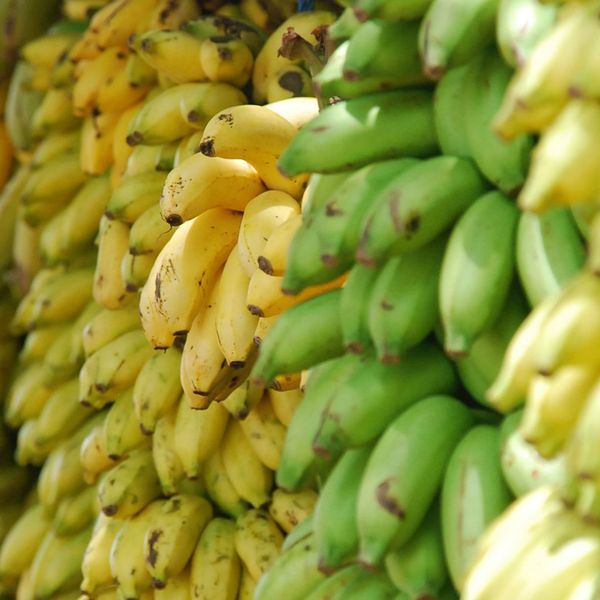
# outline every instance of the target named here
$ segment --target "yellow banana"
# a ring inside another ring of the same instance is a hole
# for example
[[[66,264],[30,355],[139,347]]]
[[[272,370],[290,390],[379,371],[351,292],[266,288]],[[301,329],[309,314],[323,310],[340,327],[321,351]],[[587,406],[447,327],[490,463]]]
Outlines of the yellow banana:
[[[20,199],[20,195],[28,180],[30,171],[28,167],[20,166],[15,172],[8,182],[3,186],[0,196],[0,268],[3,270],[7,269],[13,262],[15,269],[19,269],[20,256],[14,250],[14,246],[17,240],[17,224],[20,220],[18,217],[18,210]]]
[[[0,580],[11,585],[15,584],[20,576],[29,568],[34,558],[37,549],[51,526],[51,521],[43,506],[39,504],[35,505],[25,510],[12,527],[4,539],[0,548]]]
[[[193,479],[199,477],[202,469],[202,464],[220,447],[229,418],[229,413],[217,403],[212,403],[206,410],[196,410],[190,407],[186,398],[182,397],[178,406],[175,424],[175,443],[174,448],[182,464],[187,477]]]
[[[285,533],[292,531],[296,526],[313,513],[318,499],[318,493],[310,489],[303,490],[296,492],[287,492],[278,488],[273,492],[268,512]]]
[[[73,33],[56,33],[54,34],[47,34],[36,38],[26,43],[21,49],[21,56],[29,63],[35,66],[50,69],[63,53],[67,51],[78,36]]]
[[[100,474],[114,466],[114,461],[109,458],[105,443],[104,427],[102,422],[92,428],[81,443],[79,460],[83,470],[83,477],[87,485],[91,485],[95,483]]]
[[[65,536],[72,535],[91,525],[98,514],[97,507],[96,489],[93,487],[85,487],[74,495],[64,498],[59,504],[53,517],[52,526],[55,533],[60,536]]]
[[[161,28],[168,29],[178,29],[189,20],[197,18],[200,14],[198,3],[194,0],[178,0],[176,3],[171,0],[158,0],[147,21],[143,23],[142,30]]]
[[[70,90],[66,88],[52,88],[47,91],[41,103],[32,116],[31,129],[32,134],[36,139],[43,138],[48,135],[54,133],[61,133],[68,132],[76,128],[80,125],[80,121],[73,113],[72,106],[73,100],[72,95]]]
[[[271,72],[267,81],[266,95],[270,103],[278,102],[283,100],[309,96],[313,91],[310,73],[300,65],[291,64],[280,68]]]
[[[154,463],[164,496],[171,496],[178,492],[179,485],[185,474],[183,465],[175,450],[176,431],[175,427],[177,412],[177,407],[172,407],[168,412],[158,419],[152,437],[152,448]]]
[[[47,350],[60,335],[69,327],[69,323],[61,323],[38,328],[28,333],[24,340],[19,353],[19,357],[18,361],[21,366],[27,366],[33,362],[38,360],[42,360],[46,354]]]
[[[129,157],[133,149],[126,141],[127,133],[129,129],[130,122],[142,107],[144,103],[139,103],[122,112],[116,125],[114,131],[112,153],[114,163],[111,172],[111,184],[113,189],[115,189],[123,176],[126,169]]]
[[[130,42],[130,47],[141,59],[158,72],[168,77],[177,84],[204,81],[207,77],[201,63],[198,59],[202,42],[192,35],[184,31],[176,30],[152,29],[136,35]],[[190,57],[196,57],[193,61]]]
[[[265,105],[265,107],[283,117],[295,127],[299,129],[318,115],[319,111],[318,102],[316,98],[309,96],[295,96],[297,97],[287,98],[271,102]]]
[[[31,158],[31,166],[40,166],[55,157],[66,153],[79,151],[80,147],[81,135],[80,129],[76,129],[71,131],[54,133],[50,134],[42,139],[33,151]]]
[[[110,342],[123,334],[140,328],[140,322],[136,305],[130,305],[123,308],[115,310],[111,310],[104,308],[98,313],[85,323],[82,329],[82,343],[85,356],[88,357]]]
[[[4,121],[0,120],[0,186],[4,187],[10,176],[12,171],[13,161],[13,153],[12,142],[9,136],[6,124]]]
[[[187,333],[198,310],[205,300],[205,296],[229,253],[236,242],[241,218],[239,214],[219,208],[208,211],[180,226],[160,253],[140,296],[140,314],[145,334],[154,348],[169,348],[177,337]]]
[[[236,519],[235,546],[238,554],[252,578],[257,581],[271,566],[280,554],[284,536],[275,522],[265,510],[251,509]]]
[[[296,408],[302,400],[303,396],[302,385],[299,389],[294,389],[286,391],[278,391],[270,388],[267,392],[275,414],[278,419],[284,426],[288,427],[290,423]]]
[[[45,449],[41,449],[36,446],[34,442],[36,424],[36,419],[29,419],[22,424],[18,431],[16,447],[14,455],[15,461],[19,466],[23,467],[27,465],[32,465],[39,466],[44,464],[49,454],[49,450]]]
[[[130,453],[128,457],[110,470],[101,478],[97,489],[98,499],[102,512],[109,517],[123,518],[130,517],[138,513],[151,502],[162,494],[153,461],[151,449],[140,449]]]
[[[210,498],[221,511],[226,514],[235,518],[244,513],[248,508],[248,504],[242,499],[233,486],[226,472],[221,453],[219,447],[215,451],[210,454],[204,464],[203,473],[203,477],[207,492]]]
[[[85,118],[81,132],[81,148],[80,157],[81,169],[85,174],[99,176],[106,172],[109,167],[113,165],[113,157],[112,153],[115,130],[120,115],[117,113],[110,113],[106,112],[97,115],[95,114]]]
[[[202,139],[203,130],[196,130],[196,131],[180,139],[174,159],[173,167],[176,167],[188,158],[199,151],[198,147]]]
[[[225,264],[219,283],[215,305],[216,312],[215,321],[217,339],[220,349],[228,364],[236,368],[244,366],[247,357],[254,343],[253,338],[259,318],[250,313],[246,306],[246,297],[249,278],[243,267],[237,248],[233,248]]]
[[[143,432],[149,435],[153,432],[158,420],[175,406],[182,393],[179,375],[181,359],[181,352],[179,348],[174,347],[163,351],[155,351],[139,372],[134,385],[132,402],[136,417]]]
[[[14,222],[14,238],[11,240],[13,236],[9,234],[5,239],[7,241],[12,241],[12,257],[14,285],[18,296],[21,297],[25,295],[32,283],[33,279],[42,266],[42,262],[41,255],[39,251],[39,240],[42,231],[42,227],[34,227],[28,224],[25,220],[21,210]],[[5,223],[10,224],[10,219],[7,219]]]
[[[241,88],[247,84],[251,77],[254,63],[254,57],[249,47],[240,39],[214,36],[202,40],[199,54],[200,64],[208,79],[214,82],[225,82]]]
[[[175,155],[178,147],[178,142],[173,143],[154,146],[139,145],[135,146],[127,162],[127,168],[124,174],[126,177],[152,171],[171,171]]]
[[[213,116],[205,126],[203,139],[200,146],[200,152],[211,157],[233,158],[244,159],[254,167],[268,188],[283,191],[298,199],[302,196],[308,177],[305,173],[291,178],[281,174],[277,168],[277,160],[298,130],[286,120],[266,107],[246,104],[225,109]]]
[[[99,513],[95,522],[91,538],[86,548],[81,565],[83,579],[80,590],[93,597],[102,589],[109,587],[113,584],[113,577],[110,570],[109,555],[112,544],[123,523],[121,520]]]
[[[134,292],[142,288],[146,281],[154,263],[156,257],[158,253],[154,254],[150,254],[134,255],[129,252],[124,255],[121,264],[121,277],[125,285],[125,289],[129,292]]]
[[[258,259],[264,248],[266,241],[275,229],[289,219],[300,214],[300,207],[297,201],[288,194],[284,192],[273,190],[269,190],[253,198],[247,205],[244,211],[238,239],[238,250],[240,258],[248,276],[252,276],[258,267]]]
[[[139,598],[144,591],[151,587],[152,579],[146,567],[144,547],[144,539],[147,530],[160,511],[165,501],[160,499],[149,504],[138,514],[125,520],[114,538],[110,548],[109,559],[110,571],[114,580],[118,582],[119,594],[121,598]]]
[[[133,388],[129,388],[119,396],[109,409],[103,423],[104,446],[110,459],[117,461],[130,452],[147,442],[147,438],[142,432],[135,414],[133,402]]]
[[[113,340],[88,357],[82,367],[79,374],[79,398],[81,402],[99,409],[117,398],[120,393],[134,384],[137,376],[145,363],[151,356],[152,350],[148,344],[142,331],[138,329],[123,334]]]
[[[276,417],[269,399],[265,396],[249,413],[244,419],[239,421],[240,426],[255,454],[267,468],[276,471],[280,461],[286,430]]]
[[[206,526],[199,540],[191,560],[190,577],[190,584],[193,591],[193,598],[199,600],[236,600],[241,572],[241,564],[235,548],[235,539],[236,525],[234,521],[220,517],[212,519]]]
[[[131,225],[147,208],[157,204],[167,175],[163,172],[154,171],[149,173],[142,173],[132,176],[124,177],[112,194],[107,204],[105,214],[111,219],[117,219]]]
[[[238,600],[253,600],[254,596],[254,592],[257,585],[257,580],[253,579],[249,572],[247,568],[243,567],[241,572],[239,588],[238,596]]]
[[[185,567],[192,555],[203,530],[213,515],[212,506],[207,500],[201,497],[184,494],[178,494],[165,501],[160,510],[155,516],[145,534],[144,543],[146,562],[146,567],[151,575],[153,587],[160,589],[165,586],[167,579],[178,575]]]
[[[92,113],[108,114],[111,113],[118,114],[134,105],[145,97],[151,87],[152,83],[142,82],[132,82],[129,77],[128,55],[125,52],[125,59],[121,58],[124,53],[120,51],[117,54],[119,61],[117,72],[113,72],[113,76],[104,82],[97,91],[94,101]]]
[[[253,198],[265,191],[264,185],[254,167],[244,160],[228,158],[210,158],[200,153],[196,153],[179,163],[167,176],[160,201],[161,210],[164,220],[171,225],[178,225],[201,214],[207,210],[218,207],[239,211],[243,211]]]
[[[40,414],[53,389],[44,384],[44,372],[40,361],[35,361],[18,374],[12,382],[5,400],[4,413],[5,422],[10,426],[16,428],[27,420],[36,418]]]
[[[190,582],[190,568],[189,566],[175,577],[167,579],[164,589],[154,589],[153,594],[154,600],[192,600],[192,590]]]
[[[242,498],[246,500],[256,508],[261,506],[268,500],[273,482],[273,472],[262,464],[249,443],[238,422],[230,420],[222,441],[221,452],[226,471],[233,486]]]
[[[129,232],[129,226],[121,221],[112,220],[104,215],[100,220],[98,236],[98,253],[93,283],[93,296],[95,301],[104,308],[113,310],[125,307],[132,300],[132,295],[126,291],[120,272],[121,261],[128,250]]]
[[[161,210],[159,205],[155,204],[144,211],[135,221],[131,227],[129,235],[129,253],[136,255],[151,254],[158,254],[175,233],[175,229],[166,223],[162,216]]]

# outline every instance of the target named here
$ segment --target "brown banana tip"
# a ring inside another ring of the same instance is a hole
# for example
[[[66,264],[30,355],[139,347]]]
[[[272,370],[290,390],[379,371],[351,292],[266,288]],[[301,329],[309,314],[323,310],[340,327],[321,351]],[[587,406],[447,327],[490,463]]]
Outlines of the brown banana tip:
[[[105,217],[110,220],[114,220],[115,218],[115,216],[113,212],[109,211],[105,211],[104,214]]]
[[[80,405],[84,406],[85,407],[90,408],[92,407],[91,403],[88,400],[82,399],[79,400]]]
[[[129,254],[130,254],[133,256],[137,256],[141,255],[141,254],[136,247],[129,247],[128,250]]]
[[[117,461],[121,458],[121,455],[112,453],[114,454],[108,454],[108,458],[116,462]]]
[[[142,424],[140,424],[140,429],[143,435],[149,436],[153,435],[154,430],[151,430],[147,428]]]
[[[155,589],[164,589],[166,586],[166,582],[162,580],[155,578],[153,578],[152,583],[152,587]]]
[[[363,9],[358,7],[353,7],[353,11],[355,16],[358,21],[363,22],[367,20],[368,20],[369,16],[367,12]]]
[[[456,349],[448,348],[447,347],[444,349],[447,356],[453,360],[455,360],[463,358],[467,356],[468,352],[465,350]]]
[[[325,575],[328,576],[334,573],[337,569],[336,567],[331,567],[325,564],[322,559],[319,559],[318,564],[317,566],[319,571]]]
[[[255,305],[248,304],[247,307],[250,313],[256,316],[260,317],[264,317],[264,314],[261,308]]]
[[[424,74],[429,78],[435,81],[439,81],[443,76],[446,71],[445,66],[441,65],[426,65],[424,68]]]
[[[103,393],[104,393],[108,390],[108,386],[106,384],[100,383],[95,383],[94,386],[95,390],[102,394]]]
[[[347,343],[345,347],[348,352],[352,354],[360,354],[364,353],[365,349],[363,344],[360,342],[356,341],[352,341],[352,342]]]
[[[385,353],[379,357],[379,361],[383,364],[397,364],[401,361],[401,357],[400,356],[388,353]]]
[[[257,260],[259,269],[269,275],[273,275],[273,268],[271,263],[267,258],[263,256],[259,256]]]
[[[140,131],[135,131],[126,136],[126,143],[131,146],[140,145],[143,141],[143,136]]]
[[[105,515],[109,517],[113,516],[117,513],[118,509],[119,508],[115,505],[109,505],[102,507],[102,511]]]
[[[182,224],[183,223],[183,219],[180,215],[174,214],[169,214],[165,219],[165,220],[169,225],[174,226],[178,226]]]
[[[198,148],[201,153],[207,156],[211,157],[215,156],[214,143],[214,138],[208,138],[200,143]]]
[[[234,369],[239,369],[244,367],[245,365],[245,361],[241,360],[236,360],[238,361],[232,361],[229,366]]]
[[[343,77],[345,80],[352,81],[356,81],[360,78],[359,74],[355,71],[350,69],[347,69],[343,71]]]
[[[364,266],[369,267],[377,267],[377,262],[374,258],[370,256],[364,248],[359,247],[355,255],[356,261]]]
[[[187,120],[192,123],[194,123],[200,121],[201,117],[200,113],[194,110],[188,112],[187,116]]]
[[[365,571],[370,572],[375,572],[378,570],[378,566],[376,564],[372,564],[369,560],[365,559],[366,558],[359,557],[356,562],[359,567]]]
[[[296,295],[301,291],[296,289],[288,287],[282,287],[281,290],[285,295],[294,296]]]
[[[330,254],[322,254],[320,257],[321,261],[326,267],[330,268],[334,268],[338,266],[339,262],[338,257],[334,255]]]
[[[140,287],[136,284],[130,282],[126,284],[125,289],[126,291],[131,293],[136,292],[139,288]]]

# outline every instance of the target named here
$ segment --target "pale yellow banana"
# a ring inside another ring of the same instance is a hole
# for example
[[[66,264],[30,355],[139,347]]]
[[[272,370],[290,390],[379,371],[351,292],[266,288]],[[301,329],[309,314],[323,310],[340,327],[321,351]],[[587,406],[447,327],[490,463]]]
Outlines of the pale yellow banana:
[[[299,389],[294,389],[286,391],[280,391],[269,388],[268,392],[268,396],[273,408],[273,410],[277,418],[284,426],[288,427],[290,423],[296,408],[302,400],[303,397],[302,384]]]
[[[103,423],[104,446],[110,459],[116,462],[133,450],[147,442],[147,438],[141,430],[134,410],[133,397],[133,386],[119,395],[115,402],[110,406]]]
[[[175,427],[177,414],[177,407],[172,407],[168,412],[158,419],[152,437],[152,450],[154,463],[164,496],[171,496],[177,493],[181,481],[185,476],[184,466],[175,449],[176,439],[176,431]]]

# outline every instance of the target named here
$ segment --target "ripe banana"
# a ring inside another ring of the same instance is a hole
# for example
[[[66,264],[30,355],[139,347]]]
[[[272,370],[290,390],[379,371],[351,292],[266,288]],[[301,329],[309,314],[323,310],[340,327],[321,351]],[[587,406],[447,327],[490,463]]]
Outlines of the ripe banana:
[[[68,536],[73,535],[92,525],[97,515],[96,494],[96,489],[93,486],[85,487],[74,495],[64,498],[59,504],[53,517],[52,528],[55,533],[60,536]]]
[[[89,357],[110,342],[124,334],[139,328],[140,323],[137,309],[134,305],[130,305],[124,308],[112,310],[104,308],[97,314],[92,317],[84,325],[82,331],[82,343],[85,356]]]
[[[278,488],[273,491],[269,508],[269,514],[286,534],[291,531],[313,513],[319,496],[314,490],[308,489],[297,492],[287,492]]]
[[[157,172],[142,173],[124,177],[112,194],[105,208],[105,215],[110,219],[117,219],[130,225],[146,210],[157,203],[161,193],[166,176],[165,172]]]
[[[129,253],[135,255],[151,254],[155,255],[161,250],[171,238],[175,232],[175,228],[168,225],[164,220],[159,205],[155,204],[143,212],[132,225],[129,234]]]
[[[131,387],[118,396],[114,403],[110,407],[103,422],[103,434],[105,439],[104,446],[110,459],[114,461],[118,461],[130,452],[145,443],[147,439],[141,429],[136,415],[134,410],[133,397],[133,388]]]
[[[154,464],[160,483],[162,491],[165,496],[171,496],[178,492],[180,484],[185,475],[183,465],[179,457],[175,451],[175,427],[177,412],[176,406],[172,408],[157,420],[152,436],[152,448]]]
[[[287,264],[287,254],[290,243],[294,235],[302,223],[302,215],[294,215],[287,220],[276,227],[268,238],[263,248],[261,253],[257,258],[258,267],[264,272],[269,275],[280,276],[285,272]]]

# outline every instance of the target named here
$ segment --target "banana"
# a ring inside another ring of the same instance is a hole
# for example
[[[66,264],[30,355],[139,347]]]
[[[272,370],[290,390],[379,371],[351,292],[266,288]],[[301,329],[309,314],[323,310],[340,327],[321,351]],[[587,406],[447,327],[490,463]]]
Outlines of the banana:
[[[272,471],[263,465],[257,457],[237,421],[230,420],[223,436],[221,448],[221,454],[227,474],[234,488],[238,494],[256,508],[260,507],[268,501],[273,481]]]
[[[287,492],[281,489],[274,489],[268,511],[270,515],[283,531],[287,534],[314,512],[319,496],[314,490],[308,489],[297,492]]]
[[[561,453],[550,459],[543,458],[537,451],[534,446],[526,442],[518,428],[522,417],[522,411],[515,411],[505,418],[501,427],[501,466],[504,479],[512,492],[517,498],[545,485],[552,485],[566,488],[568,480],[566,454]],[[573,437],[569,442],[568,448],[574,447],[576,443],[577,428]]]
[[[447,466],[441,490],[441,527],[445,553],[448,558],[448,570],[456,590],[462,590],[467,573],[474,561],[478,541],[488,524],[503,512],[512,500],[511,495],[503,479],[500,461],[500,433],[497,428],[487,425],[480,425],[471,429],[458,444],[453,451]]]
[[[283,152],[278,162],[279,170],[289,176],[307,172],[331,173],[357,168],[376,161],[407,156],[422,157],[434,154],[438,148],[434,127],[431,92],[424,90],[389,90],[338,102],[321,111],[320,115],[301,129]],[[365,114],[374,105],[378,106],[377,119],[357,119],[352,115]],[[392,130],[397,135],[391,136]],[[398,131],[401,135],[399,142]]]
[[[251,410],[245,418],[239,421],[240,426],[255,454],[264,465],[275,472],[279,464],[286,432],[286,428],[279,422],[267,397],[265,397]]]
[[[359,565],[351,565],[342,568],[327,576],[327,578],[311,591],[306,600],[320,600],[337,598],[341,596],[346,588],[351,585],[355,579],[365,574]]]
[[[204,498],[182,494],[170,498],[164,502],[147,529],[144,538],[144,551],[147,569],[152,577],[152,585],[156,588],[163,588],[168,578],[176,576],[182,571],[192,555],[203,530],[212,517],[213,513],[211,504]]]
[[[68,536],[73,535],[92,524],[95,519],[97,514],[96,505],[96,491],[94,487],[85,487],[75,495],[64,498],[59,504],[53,517],[52,527],[55,533],[60,536]]]
[[[188,332],[195,316],[223,263],[236,242],[241,219],[241,215],[216,207],[181,225],[159,254],[148,279],[142,290],[140,300],[140,314],[145,334],[154,348],[166,348],[172,345],[175,337],[183,335]]]
[[[165,172],[149,172],[125,177],[113,192],[106,206],[105,215],[110,219],[117,219],[131,225],[146,210],[158,202],[166,177]]]
[[[156,589],[149,592],[154,600],[167,600],[171,599],[176,600],[191,600],[192,596],[191,587],[191,574],[189,566],[181,572],[178,576],[168,579],[165,583],[165,587],[161,589]]]
[[[98,223],[103,213],[110,196],[110,182],[107,176],[92,177],[86,182],[65,208],[49,221],[44,228],[40,240],[40,250],[47,264],[53,264],[73,258],[77,252],[90,245],[93,241],[98,229]]]
[[[127,293],[121,276],[120,269],[121,262],[128,249],[129,226],[121,221],[111,220],[104,214],[100,220],[97,239],[98,253],[93,283],[93,296],[95,301],[104,308],[112,310],[123,308],[131,299],[131,295]]]
[[[171,496],[177,493],[179,484],[185,475],[183,465],[179,457],[175,451],[175,429],[177,410],[174,406],[157,420],[152,437],[152,449],[154,463],[164,496]]]
[[[169,171],[173,166],[174,159],[178,146],[177,142],[155,146],[147,145],[135,145],[128,159],[124,177],[132,176],[153,171]]]
[[[181,358],[180,373],[181,385],[191,407],[195,409],[206,409],[212,401],[218,378],[226,367],[227,363],[220,349],[216,325],[217,321],[217,304],[219,293],[221,273],[219,273],[211,291],[207,298],[206,305],[201,307],[193,320],[185,341]]]
[[[493,38],[498,0],[481,0],[465,5],[449,0],[433,0],[424,17],[420,27],[419,46],[425,73],[432,79],[437,80],[441,78],[448,67],[457,64],[463,64],[484,50]]]
[[[124,334],[134,330],[139,329],[140,322],[137,312],[137,307],[130,305],[124,308],[114,310],[110,310],[106,308],[101,309],[99,313],[90,318],[83,326],[82,333],[82,343],[85,356],[89,357],[110,342]]]
[[[126,291],[131,293],[136,291],[143,287],[148,278],[156,257],[158,253],[152,254],[135,255],[128,252],[123,258],[120,267],[121,277],[125,285]]]
[[[36,504],[24,511],[15,522],[4,539],[0,548],[0,577],[3,582],[15,583],[30,566],[37,550],[51,526],[51,520],[41,504]]]
[[[129,388],[118,396],[118,397],[110,407],[105,417],[103,426],[104,444],[109,458],[114,461],[118,461],[129,453],[145,442],[147,438],[141,430],[134,410],[133,399],[133,388]]]
[[[33,597],[44,598],[49,598],[62,591],[68,591],[77,587],[81,580],[80,564],[85,550],[90,538],[91,530],[87,528],[73,535],[67,536],[60,536],[51,529],[46,535],[38,548],[31,566],[30,574]]]
[[[313,536],[314,531],[313,527],[314,523],[315,513],[314,512],[309,515],[285,537],[284,541],[281,547],[281,552],[284,553],[300,542],[304,541]]]
[[[19,364],[23,366],[29,366],[33,361],[42,360],[47,350],[62,334],[69,326],[69,322],[65,323],[38,328],[28,333],[24,340],[19,353]]]
[[[102,478],[97,486],[98,501],[102,511],[105,515],[121,519],[135,515],[161,494],[160,485],[153,462],[151,449],[142,448],[131,452],[127,458],[108,471]]]
[[[328,202],[332,193],[354,172],[352,171],[328,174],[312,173],[301,201],[302,216],[308,220]]]
[[[447,236],[440,236],[429,244],[407,255],[389,259],[375,279],[372,290],[368,297],[368,330],[376,350],[378,359],[386,364],[401,361],[405,352],[425,339],[435,326],[439,319],[438,296],[438,284],[442,260],[447,242]]]
[[[110,568],[109,556],[112,544],[117,534],[123,525],[123,521],[99,513],[96,519],[91,537],[84,554],[81,565],[82,576],[81,591],[93,597],[101,590],[113,584],[113,578]]]
[[[329,576],[338,569],[350,563],[356,558],[359,547],[359,541],[356,518],[358,496],[361,480],[372,450],[372,444],[358,448],[347,450],[336,463],[320,492],[315,509],[313,527],[318,555],[318,569]],[[338,501],[342,496],[345,500],[343,504]]]
[[[434,502],[418,529],[408,542],[400,547],[392,550],[386,555],[384,562],[387,575],[397,588],[409,597],[430,596],[442,598],[441,592],[448,579],[448,571],[443,543],[438,502]]]
[[[179,376],[181,357],[181,351],[177,348],[171,348],[164,351],[155,351],[141,369],[135,381],[132,399],[134,412],[142,431],[146,434],[152,434],[159,419],[173,408],[181,396],[181,387]]]
[[[556,6],[542,4],[536,0],[500,0],[498,7],[496,25],[496,41],[503,58],[511,67],[516,68],[526,65],[534,49],[550,30],[556,21],[557,13]]]
[[[215,517],[207,524],[201,535],[191,560],[190,575],[190,584],[192,591],[192,598],[200,600],[235,600],[238,596],[241,574],[241,563],[236,551],[236,525],[234,521],[220,517]]]
[[[236,524],[234,538],[235,548],[239,557],[252,578],[256,581],[260,580],[261,576],[268,571],[280,554],[280,550],[284,537],[277,525],[265,510],[251,509],[236,519]]]
[[[247,511],[249,506],[238,494],[232,484],[226,472],[220,449],[216,448],[206,459],[202,473],[207,492],[210,498],[219,509],[219,510],[228,515],[235,518]]]
[[[96,482],[98,475],[114,466],[114,462],[108,456],[107,450],[105,446],[105,437],[103,434],[103,422],[100,422],[91,429],[81,442],[79,459],[83,470],[83,477],[86,484],[92,485]],[[105,412],[101,414],[105,416]]]
[[[152,145],[175,141],[179,138],[192,133],[215,114],[228,107],[244,103],[246,99],[244,94],[236,88],[224,83],[187,83],[172,86],[146,101],[143,107],[138,111],[129,124],[126,141],[132,146],[143,143]]]
[[[183,222],[193,218],[212,208],[220,207],[233,210],[242,211],[251,200],[265,191],[265,187],[254,167],[245,160],[233,158],[208,157],[201,153],[196,153],[178,164],[167,176],[160,202],[161,212],[165,221],[171,225],[179,225]]]
[[[64,88],[56,88],[47,90],[42,101],[32,116],[31,129],[32,136],[36,139],[41,139],[52,133],[59,133],[68,132],[76,128],[80,125],[80,120],[73,114],[72,105],[73,101],[71,90]]]
[[[370,78],[377,78],[390,84],[380,88],[405,87],[424,84],[428,81],[422,70],[418,44],[420,22],[416,21],[400,22],[391,22],[384,20],[368,20],[360,25],[352,35],[348,44],[343,65],[343,77],[350,81],[360,81]],[[380,50],[386,48],[385,53]]]
[[[262,600],[284,597],[289,600],[302,600],[326,578],[317,568],[317,554],[314,536],[310,535],[302,539],[302,543],[297,543],[281,554],[279,558],[275,560],[268,572],[261,577],[255,590],[254,600]]]
[[[572,99],[553,122],[544,132],[533,154],[531,168],[525,184],[518,197],[519,206],[525,210],[540,212],[552,206],[574,204],[578,202],[586,202],[597,195],[598,188],[593,175],[596,171],[599,159],[594,150],[593,140],[600,124],[600,112],[592,99]],[[560,155],[556,154],[560,147]]]
[[[111,186],[115,189],[122,178],[126,170],[129,158],[133,150],[133,146],[129,145],[126,140],[130,123],[140,110],[144,104],[139,103],[123,111],[120,115],[114,131],[112,153],[114,162],[111,171]],[[149,93],[149,98],[153,95]]]
[[[316,98],[309,96],[295,96],[290,98],[286,98],[265,104],[266,108],[276,113],[284,118],[299,130],[302,127],[318,115],[319,109],[318,102]]]
[[[398,364],[384,364],[369,353],[360,359],[359,366],[342,382],[321,414],[321,421],[318,429],[312,440],[313,451],[326,460],[333,458],[349,447],[356,447],[370,442],[378,437],[386,428],[390,421],[419,400],[433,394],[453,393],[456,386],[456,378],[450,362],[437,347],[429,342],[424,342],[406,354]],[[369,403],[364,403],[364,397],[369,397]]]
[[[489,405],[487,392],[499,374],[507,348],[513,336],[529,312],[529,306],[520,288],[514,285],[499,316],[492,326],[484,331],[476,338],[468,355],[454,361],[462,384],[476,401],[485,406]]]
[[[135,221],[132,225],[129,234],[129,253],[135,255],[140,255],[149,254],[156,255],[162,249],[175,233],[175,229],[167,224],[162,217],[160,206],[155,204],[144,211]]]
[[[276,417],[287,429],[292,419],[296,409],[303,400],[304,392],[300,390],[279,391],[271,388],[268,391],[269,399],[271,403]]]
[[[7,393],[4,408],[4,419],[9,426],[16,428],[28,420],[36,418],[41,412],[45,404],[52,393],[52,388],[44,384],[44,372],[40,361],[34,361],[13,379]]]
[[[258,257],[265,246],[265,242],[276,228],[287,220],[300,213],[300,207],[294,199],[286,193],[273,190],[269,190],[254,197],[245,207],[238,239],[238,252],[244,268],[248,276],[252,276],[258,267]]]
[[[179,402],[175,425],[175,443],[174,448],[184,468],[186,474],[190,479],[200,476],[202,463],[208,459],[220,446],[229,418],[229,413],[217,403],[212,403],[206,410],[196,410],[191,407],[184,395]]]
[[[268,275],[281,276],[285,272],[287,265],[287,255],[289,246],[294,235],[302,223],[302,215],[293,215],[274,229],[269,236],[261,252],[257,258],[257,263],[259,268]]]
[[[328,37],[338,45],[347,40],[351,37],[353,33],[357,30],[361,23],[356,14],[353,7],[350,4],[346,3],[345,7],[337,18],[328,28]]]
[[[129,47],[146,63],[155,70],[168,77],[177,84],[204,81],[207,77],[200,60],[190,60],[190,56],[199,56],[202,42],[186,31],[172,31],[160,29],[154,29],[145,31],[134,36],[129,42]]]
[[[244,87],[251,78],[254,64],[254,57],[251,50],[243,40],[225,36],[214,36],[205,39],[201,42],[199,52],[199,61],[202,69],[209,80],[215,82],[225,82],[240,88]]]
[[[110,547],[109,560],[110,570],[113,580],[117,582],[120,596],[124,598],[139,598],[143,592],[151,587],[152,578],[146,567],[145,547],[145,538],[146,532],[157,517],[166,501],[162,500],[156,500],[149,504],[140,512],[132,517],[122,521],[122,525],[114,538]]]
[[[178,29],[191,19],[197,19],[200,15],[200,10],[196,3],[192,0],[180,0],[177,4],[173,4],[170,0],[158,0],[155,6],[152,10],[149,19],[144,22],[142,29],[164,28],[169,29]]]
[[[257,170],[259,176],[269,189],[283,191],[298,199],[301,197],[307,182],[307,176],[294,173],[295,177],[288,177],[280,172],[277,161],[297,133],[297,129],[281,116],[262,106],[244,104],[227,108],[213,115],[204,128],[204,134],[199,148],[202,153],[210,157],[233,158],[245,160]]]
[[[414,250],[423,246],[449,227],[467,207],[485,192],[485,184],[474,165],[468,160],[451,156],[439,156],[412,166],[391,180],[380,192],[375,201],[375,207],[361,227],[360,240],[356,253],[357,260],[367,265],[380,264],[385,257]]]
[[[321,415],[328,405],[337,389],[359,367],[359,360],[355,355],[347,354],[339,358],[320,363],[313,369],[306,386],[303,399],[296,409],[288,427],[281,458],[276,475],[277,486],[285,490],[292,491],[303,489],[311,484],[311,479],[318,473],[323,461],[313,453],[312,440],[320,425]]]
[[[45,402],[36,422],[34,441],[35,445],[41,448],[54,448],[61,440],[65,439],[73,432],[81,426],[84,421],[88,419],[91,414],[90,408],[80,405],[79,400],[79,382],[77,376],[56,387]]]
[[[257,385],[265,387],[271,384],[276,375],[293,373],[343,354],[339,308],[340,290],[333,290],[306,300],[286,311],[278,319],[261,345],[259,356],[250,375],[251,381]],[[299,319],[303,324],[302,331],[293,326]]]
[[[499,192],[490,192],[477,200],[460,218],[452,230],[441,266],[439,289],[440,312],[444,331],[444,344],[446,352],[453,357],[467,354],[475,338],[494,323],[500,312],[508,294],[515,267],[514,248],[519,213],[514,204]],[[482,246],[472,245],[476,238]],[[488,233],[482,233],[487,224]]]
[[[123,391],[134,384],[137,376],[145,363],[152,354],[152,350],[147,343],[143,332],[138,329],[123,334],[105,345],[87,359],[80,370],[79,377],[80,390],[79,394],[80,402],[94,407],[98,409],[112,401]]]
[[[473,416],[467,408],[449,396],[431,396],[417,403],[396,418],[377,442],[369,459],[361,482],[357,507],[357,519],[360,543],[359,562],[366,565],[378,565],[392,545],[398,546],[407,541],[418,528],[435,496],[449,458],[449,454],[473,422]],[[427,481],[410,476],[417,473],[428,472]],[[401,443],[405,451],[400,454],[392,452]],[[420,469],[413,468],[417,463],[421,465]]]
[[[400,2],[396,2],[388,0],[356,0],[353,4],[353,10],[356,17],[360,21],[364,21],[370,18],[384,19],[392,21],[401,20],[408,20],[418,18],[425,14],[432,0],[403,0]]]
[[[0,268],[4,271],[12,263],[18,261],[18,257],[14,255],[13,248],[16,236],[16,227],[20,195],[28,180],[30,172],[29,168],[22,166],[16,170],[8,182],[4,184],[0,198]]]

